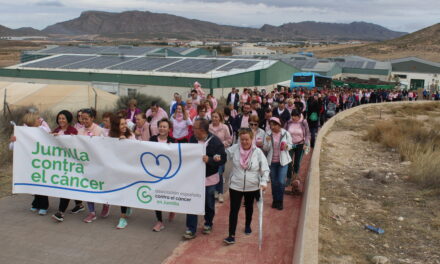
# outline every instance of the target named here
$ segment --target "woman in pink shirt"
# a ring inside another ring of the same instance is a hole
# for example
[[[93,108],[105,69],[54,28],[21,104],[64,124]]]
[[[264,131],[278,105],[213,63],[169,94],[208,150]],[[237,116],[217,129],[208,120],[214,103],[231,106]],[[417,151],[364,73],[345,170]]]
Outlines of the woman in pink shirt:
[[[135,137],[133,133],[129,130],[127,126],[127,122],[125,116],[113,116],[111,119],[111,127],[109,133],[109,137],[121,139],[121,140],[126,139],[135,140]],[[122,229],[126,227],[128,223],[127,222],[126,218],[131,215],[132,211],[131,208],[121,206],[121,216],[119,220],[118,224],[116,228],[118,229]]]
[[[74,128],[78,130],[83,127],[81,117],[82,113],[82,109],[80,110],[78,110],[77,113],[77,123],[75,123]]]
[[[302,116],[301,112],[295,108],[291,113],[291,120],[287,124],[286,129],[290,134],[292,138],[293,148],[288,152],[292,158],[293,162],[289,163],[287,175],[287,182],[286,186],[289,185],[293,178],[292,187],[292,191],[300,193],[302,188],[299,176],[300,165],[304,151],[308,149],[310,145],[310,134],[309,127],[307,122]]]
[[[232,137],[229,130],[228,125],[224,124],[223,115],[218,111],[214,111],[211,116],[212,120],[211,124],[209,126],[209,132],[218,137],[223,144],[225,148],[229,147],[232,143]],[[225,165],[221,165],[219,168],[219,173],[220,181],[216,185],[216,197],[220,203],[224,203],[223,192],[224,194],[223,185],[223,176]]]
[[[208,100],[210,101],[212,105],[212,109],[215,110],[217,109],[218,104],[217,100],[212,94],[208,94],[207,99]]]
[[[83,127],[78,130],[78,135],[87,136],[104,136],[104,132],[102,128],[96,124],[94,122],[97,112],[93,109],[82,109],[81,112],[82,112],[81,117]],[[87,217],[83,221],[87,223],[90,223],[96,220],[95,204],[92,202],[88,202],[87,205],[88,205],[89,213]],[[101,213],[101,217],[107,217],[109,213],[109,205],[104,205]]]
[[[135,131],[134,133],[137,140],[145,141],[149,141],[150,137],[150,125],[147,121],[147,117],[146,117],[145,113],[140,113],[136,115],[136,124]]]
[[[180,104],[179,103],[176,107],[176,111],[175,112],[171,117],[172,126],[173,130],[173,136],[176,140],[177,141],[181,143],[185,143],[189,141],[190,129],[192,125],[192,122],[185,111],[184,110],[184,106]]]
[[[267,159],[271,173],[270,178],[271,176],[272,195],[273,199],[272,208],[275,208],[279,210],[283,210],[283,205],[284,191],[288,165],[292,161],[288,151],[292,148],[292,140],[290,134],[282,128],[283,124],[278,117],[272,117],[270,120],[271,131],[267,132],[263,144],[263,150],[267,152]]]
[[[154,102],[151,106],[149,110],[146,112],[146,116],[147,118],[151,117],[151,119],[149,122],[150,124],[151,136],[157,135],[158,133],[158,131],[157,122],[163,119],[164,118],[168,118],[168,115],[165,110],[160,107],[157,103],[158,102]]]
[[[240,97],[240,103],[242,106],[249,101],[250,97],[249,92],[248,94],[248,90],[246,87],[243,91],[242,95]]]

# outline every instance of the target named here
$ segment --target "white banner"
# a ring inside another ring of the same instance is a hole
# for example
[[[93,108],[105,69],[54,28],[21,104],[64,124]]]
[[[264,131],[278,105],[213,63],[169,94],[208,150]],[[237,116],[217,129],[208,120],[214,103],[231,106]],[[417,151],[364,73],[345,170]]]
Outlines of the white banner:
[[[13,193],[26,193],[43,195],[138,208],[204,215],[205,193],[205,165],[202,160],[204,153],[203,145],[197,144],[169,144],[103,137],[73,136],[53,136],[39,128],[21,127],[16,126],[14,132],[17,140],[14,145],[13,164]]]

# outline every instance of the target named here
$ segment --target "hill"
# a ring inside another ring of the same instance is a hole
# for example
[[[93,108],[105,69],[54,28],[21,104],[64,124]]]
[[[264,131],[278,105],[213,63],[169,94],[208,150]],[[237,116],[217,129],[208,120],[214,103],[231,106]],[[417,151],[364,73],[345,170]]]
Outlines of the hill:
[[[340,49],[317,51],[316,50],[315,55],[322,57],[336,56],[354,54],[361,56],[368,57],[380,60],[385,60],[405,57],[414,56],[433,61],[440,62],[440,22],[431,26],[407,35],[397,38],[377,43],[368,44],[344,49]]]
[[[268,25],[264,25],[260,30],[267,33],[270,33],[275,36],[277,35],[286,36],[294,36],[306,39],[315,39],[319,36],[321,39],[340,40],[384,40],[399,37],[405,34],[404,32],[396,32],[375,24],[363,22],[353,22],[349,24],[335,23],[328,23],[309,21],[284,24],[278,27]]]
[[[173,15],[138,11],[130,11],[119,13],[115,13],[95,11],[85,11],[77,18],[49,26],[42,31],[48,34],[81,35],[99,35],[108,37],[137,38],[143,39],[150,38],[165,38],[170,37],[184,39],[229,39],[252,40],[282,40],[299,39],[344,40],[381,40],[390,39],[403,35],[407,33],[392,31],[378,25],[362,22],[355,22],[348,24],[313,22],[290,23],[279,26],[264,25],[261,29],[244,27],[227,26],[194,19],[189,19]]]
[[[0,36],[40,36],[45,35],[44,33],[39,30],[30,27],[26,27],[15,29],[13,29],[0,25]]]

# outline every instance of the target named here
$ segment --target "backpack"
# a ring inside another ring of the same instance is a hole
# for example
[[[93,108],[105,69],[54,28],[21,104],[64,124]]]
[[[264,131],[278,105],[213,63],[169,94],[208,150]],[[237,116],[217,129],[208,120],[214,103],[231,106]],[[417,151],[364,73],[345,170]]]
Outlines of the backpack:
[[[317,121],[318,121],[318,114],[315,112],[314,112],[309,116],[309,120],[314,122]]]
[[[331,117],[335,115],[336,113],[336,104],[332,102],[329,102],[327,108],[327,116],[330,116]]]

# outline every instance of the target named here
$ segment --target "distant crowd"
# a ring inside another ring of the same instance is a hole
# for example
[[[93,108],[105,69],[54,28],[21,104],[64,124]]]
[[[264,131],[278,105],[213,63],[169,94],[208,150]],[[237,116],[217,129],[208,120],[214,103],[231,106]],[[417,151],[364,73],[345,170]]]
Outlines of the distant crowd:
[[[108,112],[101,114],[101,124],[96,124],[97,112],[92,108],[78,110],[75,115],[66,110],[60,111],[56,117],[57,128],[51,129],[36,111],[30,111],[23,117],[23,125],[40,128],[54,135],[74,135],[110,137],[128,140],[136,140],[169,143],[189,143],[204,144],[207,154],[201,158],[206,165],[206,190],[204,222],[202,232],[207,235],[213,230],[215,211],[215,201],[223,203],[225,188],[229,191],[230,212],[229,217],[229,233],[223,242],[227,244],[234,244],[238,215],[244,198],[245,212],[245,233],[249,235],[252,231],[251,226],[254,204],[260,197],[260,191],[265,191],[269,182],[271,185],[272,209],[283,210],[285,193],[301,195],[303,188],[303,181],[299,175],[302,157],[314,147],[316,136],[320,127],[330,118],[339,112],[362,104],[408,100],[418,100],[416,92],[336,88],[320,90],[316,89],[309,90],[301,89],[291,91],[285,87],[271,91],[256,88],[232,89],[225,101],[219,102],[213,95],[205,93],[198,82],[188,94],[183,95],[175,93],[169,109],[164,109],[154,102],[148,109],[138,109],[135,97],[129,101],[126,108],[114,113]],[[49,207],[48,196],[35,195],[32,203],[31,210],[45,216]],[[196,238],[198,217],[194,215],[186,215],[186,230],[182,236],[186,239]],[[51,216],[55,221],[63,222],[69,203],[69,199],[60,198],[57,212]],[[122,229],[128,225],[128,218],[131,214],[131,208],[120,207],[121,215],[115,228]],[[87,224],[95,221],[98,217],[94,203],[86,202],[88,213],[84,220]],[[156,222],[152,230],[158,232],[165,228],[165,222],[161,211],[156,211]],[[85,211],[85,207],[83,201],[75,201],[74,206],[69,212],[75,214]],[[110,205],[104,204],[99,217],[106,218],[109,214]],[[227,177],[223,177],[227,160],[232,163],[232,169]],[[168,221],[172,221],[176,215],[171,211],[168,215]],[[11,150],[16,138],[11,136]],[[225,178],[229,179],[224,188]]]

